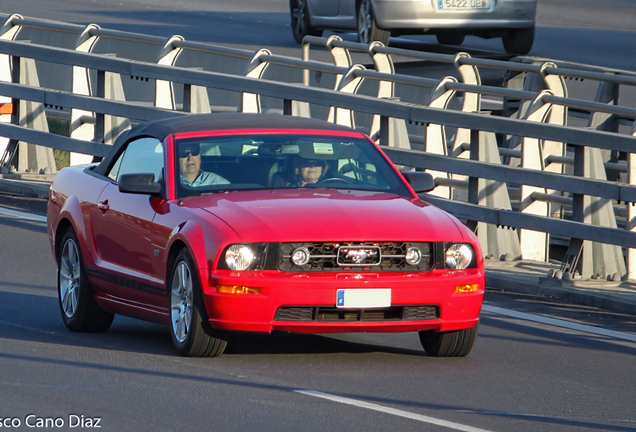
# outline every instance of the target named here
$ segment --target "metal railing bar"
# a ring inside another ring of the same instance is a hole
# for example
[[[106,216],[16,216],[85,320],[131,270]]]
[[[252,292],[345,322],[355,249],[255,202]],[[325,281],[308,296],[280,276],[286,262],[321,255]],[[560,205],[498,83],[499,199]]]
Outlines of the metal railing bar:
[[[45,20],[29,18],[14,18],[12,22],[15,25],[30,28],[41,30],[49,30],[80,35],[85,28],[85,26],[74,24]]]
[[[530,196],[534,200],[552,203],[557,204],[564,206],[573,206],[573,198],[569,197],[564,197],[564,196],[545,193],[537,192],[532,192]]]
[[[614,73],[597,72],[577,69],[556,67],[558,68],[550,67],[545,68],[545,72],[549,74],[558,75],[565,77],[569,77],[584,78],[599,81],[636,86],[636,77],[632,76],[622,75]]]
[[[305,61],[277,55],[264,54],[260,56],[260,60],[274,64],[301,69],[306,69],[328,73],[342,74],[348,71],[348,68],[341,67],[326,63],[315,61]]]
[[[390,81],[401,84],[425,87],[431,88],[439,86],[440,81],[435,79],[416,77],[398,74],[392,74],[382,73],[370,70],[354,70],[353,74],[357,77],[360,77],[377,80],[383,80]]]
[[[335,106],[372,114],[403,119],[410,122],[431,123],[457,127],[545,139],[626,152],[632,152],[636,146],[636,137],[600,131],[590,131],[568,126],[562,126],[489,116],[452,110],[439,109],[357,94],[353,95],[326,89],[309,87],[301,85],[254,79],[240,76],[173,66],[166,66],[70,50],[20,42],[0,41],[0,52],[10,55],[27,57],[59,64],[77,65],[91,69],[104,70],[130,76],[137,76],[239,92],[248,92],[281,99],[298,100],[325,106]]]
[[[178,40],[174,40],[173,44],[175,47],[189,50],[222,55],[249,60],[254,56],[254,52],[252,51],[234,48],[231,48],[215,45],[199,42],[195,42]]]
[[[90,28],[89,32],[91,36],[98,36],[102,38],[106,38],[126,41],[131,42],[145,43],[162,46],[167,42],[168,38],[135,33],[121,31],[108,29],[96,28]]]
[[[3,82],[0,82],[0,94],[17,99],[26,100],[37,102],[47,105],[63,107],[72,107],[84,110],[143,121],[149,121],[162,119],[187,114],[182,112],[157,108],[136,102],[118,101],[64,92],[57,90],[53,90]]]
[[[608,113],[631,119],[636,119],[636,109],[623,107],[595,102],[591,102],[574,99],[548,95],[543,97],[544,102],[552,103],[569,107],[587,111]]]
[[[507,98],[511,98],[523,100],[532,100],[537,97],[538,93],[494,87],[460,83],[461,82],[448,82],[445,87],[458,91],[478,93],[482,95],[497,96]]]
[[[611,244],[623,247],[636,248],[636,234],[620,229],[609,228],[571,221],[551,218],[516,212],[511,210],[489,208],[464,202],[454,201],[429,195],[421,194],[423,200],[453,214],[461,219],[476,220],[500,226],[541,231],[566,237],[577,238],[590,241]]]
[[[0,135],[16,140],[61,150],[103,157],[107,155],[112,148],[110,145],[75,139],[15,125],[7,123],[0,123]]]
[[[453,158],[419,151],[382,147],[383,150],[395,164],[465,175],[507,183],[514,179],[514,183],[529,185],[545,188],[600,197],[619,201],[636,202],[636,186],[631,186],[608,181],[596,180],[557,173],[513,167],[494,163],[480,162],[467,159]]]
[[[444,177],[435,177],[434,180],[436,185],[441,186],[448,186],[456,188],[468,189],[469,185],[467,180],[456,179]]]

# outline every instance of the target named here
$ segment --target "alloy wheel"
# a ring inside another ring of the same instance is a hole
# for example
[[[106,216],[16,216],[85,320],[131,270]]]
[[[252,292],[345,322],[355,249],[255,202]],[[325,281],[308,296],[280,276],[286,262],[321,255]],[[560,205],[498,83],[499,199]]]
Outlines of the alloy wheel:
[[[171,295],[171,322],[173,333],[180,344],[185,342],[191,330],[193,313],[193,289],[192,276],[189,267],[185,261],[181,261],[177,266],[173,275]]]
[[[360,5],[358,17],[358,27],[359,41],[366,44],[371,43],[370,38],[371,28],[373,23],[371,14],[371,10],[369,2],[367,0],[363,0]]]
[[[305,13],[306,8],[305,7],[305,0],[297,0],[297,7],[293,11],[292,15],[293,17],[293,21],[292,23],[294,34],[301,38],[306,34],[305,21],[306,20]]]
[[[61,254],[59,276],[60,300],[63,312],[68,318],[72,318],[75,314],[77,310],[80,286],[80,273],[81,267],[78,250],[77,246],[73,240],[69,239],[65,243]]]

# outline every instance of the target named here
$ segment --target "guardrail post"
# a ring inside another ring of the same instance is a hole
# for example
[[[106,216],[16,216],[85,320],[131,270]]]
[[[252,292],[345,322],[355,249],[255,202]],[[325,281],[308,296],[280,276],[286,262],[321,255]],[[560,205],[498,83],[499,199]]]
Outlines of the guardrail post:
[[[104,127],[105,129],[104,114],[102,113],[95,113],[96,120],[94,130],[94,136],[93,141],[100,143],[104,143]],[[106,72],[102,70],[97,70],[97,80],[96,87],[95,96],[99,98],[105,98],[106,76]]]
[[[542,232],[523,229],[520,232],[520,245],[522,258],[531,260],[542,261],[547,261],[549,252],[548,250],[549,234]],[[532,198],[532,192],[546,193],[546,189],[533,186],[521,185],[521,212],[547,217],[550,215],[550,204],[543,201],[537,201]],[[522,144],[522,156],[521,163],[522,167],[527,169],[544,170],[544,165],[540,140],[535,138],[523,137]],[[530,106],[526,115],[526,120],[537,122],[545,122],[552,104],[546,102],[542,99],[546,95],[553,95],[550,91],[544,90],[535,99]]]
[[[507,228],[481,222],[477,222],[477,235],[480,241],[485,256],[508,261],[522,258],[519,238],[517,231]],[[490,208],[508,210],[512,210],[507,184],[503,182],[486,179],[475,179],[470,177],[469,184],[468,202]],[[491,132],[471,130],[470,159],[485,162],[501,164],[501,161],[495,134]]]
[[[362,82],[364,78],[356,76],[356,70],[365,70],[364,66],[358,65],[353,65],[347,72],[338,82],[336,90],[344,93],[355,94]],[[355,128],[355,122],[353,110],[336,107],[334,110],[334,114],[333,123],[354,128]]]
[[[22,15],[12,14],[5,22],[0,32],[0,40],[4,40],[15,41],[22,27],[13,23],[14,19],[23,19]],[[13,101],[10,97],[0,96],[0,122],[9,124],[12,120],[12,114],[18,111]],[[7,160],[10,158],[17,143],[10,143],[9,139],[4,137],[0,137],[0,167],[8,171]],[[0,81],[7,82],[12,82],[11,67],[11,61],[9,56],[5,54],[0,54]]]
[[[353,66],[350,54],[348,49],[342,47],[334,46],[333,42],[343,40],[338,36],[333,35],[328,39],[326,45],[332,56],[334,63],[336,66],[349,69]],[[336,74],[335,79],[335,90],[339,90],[340,87],[343,80],[344,75],[340,74]],[[336,115],[334,106],[330,108],[327,121],[333,123]]]
[[[56,173],[56,166],[52,148],[39,146],[24,142],[18,142],[18,172],[45,173]],[[21,100],[17,109],[19,116],[19,125],[31,129],[42,131],[48,133],[49,130],[43,103],[26,100]],[[39,87],[39,81],[37,73],[35,60],[28,58],[21,58],[18,60],[14,59],[14,69],[18,63],[19,83],[32,87]]]
[[[261,60],[261,55],[271,55],[270,51],[266,49],[259,49],[254,55],[247,67],[245,75],[247,77],[261,79],[270,63]],[[242,93],[242,101],[241,112],[246,113],[261,113],[261,108],[260,95],[256,94],[246,93]]]
[[[621,247],[596,242],[584,241],[579,269],[580,274],[586,278],[599,275],[604,278],[610,277],[614,278],[616,273],[620,277],[626,275],[627,271]],[[608,199],[585,195],[583,199],[584,223],[591,225],[603,226],[611,228],[617,228],[616,218],[612,202]],[[593,179],[606,180],[605,168],[602,158],[601,150],[597,148],[586,147],[584,161],[585,177]]]
[[[564,165],[559,163],[550,163],[548,160],[550,156],[557,156],[561,157],[566,155],[566,145],[562,142],[544,140],[543,145],[543,154],[545,167],[545,171],[550,172],[564,173]],[[561,75],[547,74],[547,68],[557,68],[553,63],[547,62],[542,65],[541,70],[541,75],[549,90],[557,97],[568,97],[567,87],[564,79]],[[566,106],[562,105],[552,105],[548,119],[548,124],[563,125],[567,125],[567,121],[568,111]]]
[[[3,173],[9,172],[12,168],[13,159],[15,158],[18,148],[18,141],[14,139],[10,139],[2,155],[2,159],[1,161]],[[21,66],[21,57],[13,56],[11,59],[11,67],[9,71],[10,77],[10,82],[20,84]],[[20,100],[16,98],[12,98],[12,111],[10,115],[10,123],[14,125],[20,125]]]
[[[461,52],[456,55],[455,64],[460,74],[464,84],[481,85],[481,79],[477,67],[472,65],[462,64],[462,59],[467,58],[471,58],[469,54]],[[463,128],[458,128],[456,134],[452,150],[450,154],[455,157],[459,157],[464,151],[462,144],[472,142],[471,130]],[[462,107],[462,112],[475,112],[477,113],[481,111],[481,94],[470,92],[464,92],[464,101]]]
[[[619,128],[619,120],[617,116],[608,113],[592,112],[590,118],[588,127],[601,131],[614,132],[618,132]],[[618,105],[619,91],[619,84],[607,82],[600,82],[598,86],[595,102],[616,106]],[[603,162],[618,162],[618,152],[609,150],[601,150]],[[620,180],[620,175],[616,172],[610,172],[608,176],[610,180]]]
[[[93,112],[73,108],[71,109],[70,136],[73,138],[88,141],[93,140],[95,135],[94,124],[85,120],[94,116]],[[90,73],[87,68],[78,66],[72,66],[72,91],[77,94],[90,96],[92,92],[91,87]],[[91,53],[100,36],[91,35],[91,30],[101,28],[95,24],[89,24],[78,38],[75,51]],[[89,163],[93,160],[93,156],[72,152],[70,155],[70,165],[75,165]]]
[[[174,84],[171,82],[160,80],[156,80],[155,93],[155,107],[164,108],[172,110],[176,110],[176,102],[174,88]],[[183,49],[175,46],[174,41],[184,41],[183,37],[179,35],[173,35],[165,44],[159,56],[157,64],[163,65],[174,66]]]
[[[189,84],[185,83],[183,89],[183,112],[198,113],[211,113],[211,109],[207,89],[208,88]],[[198,70],[202,70],[202,68],[193,68]]]
[[[398,118],[391,118],[390,134],[388,138],[388,145],[392,147],[410,149],[411,145],[405,120]],[[371,43],[368,48],[368,52],[374,63],[377,72],[389,74],[395,74],[395,69],[391,56],[388,54],[377,52],[377,48],[385,46],[380,42],[376,41]],[[378,99],[400,100],[395,98],[395,83],[387,80],[380,80],[378,84]],[[380,127],[380,116],[374,115],[371,128],[369,134],[370,137],[375,140]]]
[[[617,279],[627,274],[628,269],[620,247],[572,238],[561,270],[565,275],[568,271],[571,275],[577,270],[582,277]],[[579,194],[573,194],[573,210],[572,217],[574,221],[583,222],[587,224],[617,228],[616,219],[612,201],[607,199]],[[576,146],[574,160],[574,175],[589,178],[601,180],[607,180],[602,149],[590,147]],[[589,128],[594,129],[617,131],[617,124],[608,114],[596,113],[591,115],[588,124]],[[610,103],[617,100],[618,88],[611,83],[600,83],[597,95],[597,102]],[[632,218],[629,212],[634,210],[632,205],[628,204],[627,230],[631,232],[631,224]],[[633,179],[630,165],[628,171],[628,182]],[[633,251],[628,250],[628,264],[633,255]]]
[[[428,124],[426,130],[426,152],[442,155],[448,155],[448,148],[445,131],[445,126],[437,124]],[[446,77],[440,81],[437,87],[433,92],[429,103],[429,107],[434,108],[439,108],[446,109],[449,103],[456,91],[447,89],[446,84],[450,82],[458,82],[454,77]],[[428,194],[445,198],[451,198],[451,190],[449,186],[438,186]],[[427,170],[434,178],[438,177],[451,178],[450,173],[432,170]]]
[[[550,68],[556,68],[555,64],[550,62],[546,62],[541,65],[539,73],[525,73],[519,76],[524,77],[523,82],[523,90],[529,92],[534,92],[538,93],[546,89],[550,91],[552,95],[560,97],[567,97],[567,89],[564,78],[559,75],[550,74],[546,71]],[[550,111],[549,116],[543,121],[551,124],[562,125],[567,125],[567,110],[565,106],[554,105]],[[550,155],[559,156],[565,156],[565,147],[563,143],[546,140],[543,144],[544,163]],[[520,103],[519,109],[515,117],[521,119],[526,118],[530,109],[534,102],[528,100]],[[521,145],[521,137],[512,136],[507,146],[512,149],[518,149]],[[553,164],[547,171],[552,172],[562,172],[563,168],[561,164]],[[514,166],[518,165],[518,158],[511,157],[508,162]],[[513,84],[520,78],[516,78],[509,83]],[[509,100],[506,99],[504,107]]]
[[[104,115],[104,123],[103,142],[106,144],[113,144],[117,137],[124,131],[131,127],[131,123],[129,119],[110,115]],[[121,75],[115,73],[107,72],[106,71],[104,79],[104,98],[107,99],[119,101],[124,101],[126,100],[121,79]]]

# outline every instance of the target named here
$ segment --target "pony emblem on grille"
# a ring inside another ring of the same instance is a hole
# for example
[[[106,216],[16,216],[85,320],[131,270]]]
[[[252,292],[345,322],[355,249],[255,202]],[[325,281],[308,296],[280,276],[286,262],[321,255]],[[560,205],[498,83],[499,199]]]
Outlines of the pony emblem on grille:
[[[358,266],[375,265],[380,263],[381,259],[380,248],[376,246],[343,246],[338,249],[338,256],[337,261],[338,265],[343,266],[360,265]]]

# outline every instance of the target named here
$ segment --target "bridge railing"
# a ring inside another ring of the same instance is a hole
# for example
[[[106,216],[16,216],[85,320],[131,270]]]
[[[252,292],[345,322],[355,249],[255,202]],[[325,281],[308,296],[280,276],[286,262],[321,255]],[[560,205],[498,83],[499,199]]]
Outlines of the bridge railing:
[[[590,197],[622,203],[636,203],[631,153],[636,144],[636,137],[629,135],[552,124],[545,122],[554,106],[573,106],[634,119],[636,111],[556,96],[550,91],[535,93],[461,83],[452,78],[438,81],[367,70],[357,67],[343,67],[277,56],[262,50],[251,56],[247,77],[182,67],[175,65],[175,54],[164,62],[152,63],[91,53],[90,50],[73,50],[10,40],[0,40],[0,53],[10,57],[13,63],[10,82],[0,84],[0,95],[11,98],[14,109],[11,124],[0,124],[0,135],[19,141],[97,156],[104,156],[110,148],[106,144],[106,117],[110,116],[143,122],[187,113],[176,110],[175,98],[166,108],[157,103],[155,107],[123,100],[105,98],[109,75],[125,76],[183,86],[184,108],[193,112],[187,99],[193,88],[220,89],[246,95],[262,96],[280,100],[285,114],[291,114],[294,101],[378,116],[379,122],[377,137],[395,163],[402,166],[448,174],[438,176],[439,187],[427,199],[469,221],[520,230],[520,236],[508,229],[499,229],[492,243],[500,241],[502,235],[513,235],[521,246],[516,257],[547,260],[547,236],[551,234],[573,238],[576,242],[589,241],[631,249],[636,248],[636,234],[632,230],[633,204],[627,204],[628,222],[625,229],[599,225],[586,218],[592,205],[584,201]],[[461,92],[516,97],[530,102],[525,117],[517,119],[446,109],[444,103],[414,104],[386,98],[358,94],[354,91],[340,91],[263,79],[259,61],[299,68],[315,68],[342,75],[342,88],[358,79],[376,79],[382,82],[404,82],[433,87],[437,93]],[[447,153],[388,147],[394,123],[390,119],[398,119],[405,123],[451,127],[469,131],[469,140],[461,146],[469,155],[468,160],[452,156]],[[41,130],[20,126],[20,107],[29,103],[75,109],[94,115],[92,136],[85,138],[55,136]],[[48,89],[21,83],[21,72],[28,59],[87,70],[96,77],[95,94]],[[589,148],[629,153],[628,185],[590,178],[586,170]],[[568,143],[574,147],[574,176],[542,170],[545,161],[542,154],[544,142]],[[521,167],[502,165],[496,144],[489,134],[500,134],[520,137]],[[508,183],[522,186],[519,212],[508,206],[489,203],[490,189],[504,189]],[[552,191],[570,194],[574,210],[572,220],[562,220],[551,217],[549,203],[569,204],[568,197],[557,198]],[[468,192],[464,200],[451,200],[449,185],[462,183]],[[565,261],[563,271],[571,273],[576,268],[580,253],[580,246],[578,255]],[[171,47],[185,44],[183,40],[171,37]],[[247,53],[231,52],[247,60]],[[495,157],[486,154],[494,150]]]

